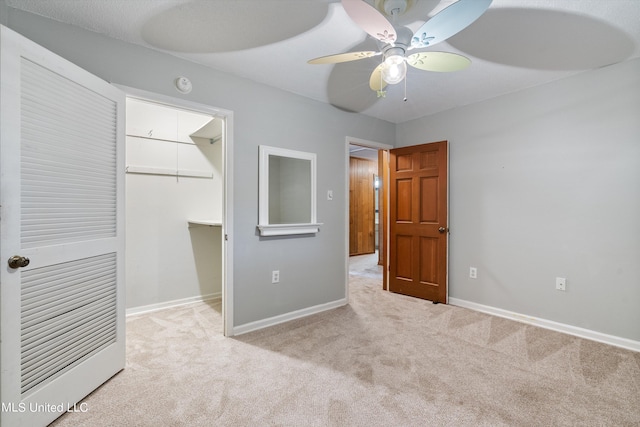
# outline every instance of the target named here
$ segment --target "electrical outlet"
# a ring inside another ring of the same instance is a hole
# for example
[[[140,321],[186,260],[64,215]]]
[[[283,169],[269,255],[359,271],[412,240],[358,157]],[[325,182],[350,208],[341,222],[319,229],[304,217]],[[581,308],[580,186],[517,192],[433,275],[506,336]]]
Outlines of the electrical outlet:
[[[272,271],[272,283],[279,283],[280,274],[279,270],[276,270]]]
[[[469,272],[469,277],[473,279],[477,279],[477,268],[473,267],[470,267]]]
[[[566,278],[556,277],[556,290],[565,291],[566,291]]]

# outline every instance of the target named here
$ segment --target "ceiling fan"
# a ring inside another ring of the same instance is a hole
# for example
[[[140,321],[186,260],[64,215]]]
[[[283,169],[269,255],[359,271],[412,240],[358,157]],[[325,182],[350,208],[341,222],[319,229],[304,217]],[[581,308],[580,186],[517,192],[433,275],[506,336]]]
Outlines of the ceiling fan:
[[[397,84],[404,80],[407,72],[407,64],[421,70],[441,72],[457,71],[468,67],[471,61],[462,55],[446,52],[419,52],[407,55],[410,50],[429,47],[443,41],[459,32],[471,24],[487,10],[493,0],[459,0],[444,9],[428,20],[415,33],[406,27],[395,27],[384,15],[390,16],[393,21],[408,10],[416,0],[376,0],[376,8],[362,0],[341,0],[344,9],[349,17],[366,32],[378,41],[379,51],[370,51],[350,52],[320,57],[307,61],[311,64],[332,64],[353,61],[381,55],[384,61],[373,70],[368,85],[381,97],[385,96],[384,88],[389,84]]]

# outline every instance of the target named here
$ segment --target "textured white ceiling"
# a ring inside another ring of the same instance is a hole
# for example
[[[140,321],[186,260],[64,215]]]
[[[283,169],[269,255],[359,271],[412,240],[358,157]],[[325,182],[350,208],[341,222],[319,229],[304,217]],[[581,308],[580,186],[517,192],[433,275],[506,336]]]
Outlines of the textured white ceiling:
[[[378,98],[368,85],[370,74],[380,61],[379,57],[335,65],[308,65],[307,60],[320,56],[351,51],[376,50],[375,42],[347,16],[338,0],[5,0],[8,6],[37,14],[133,43],[159,50],[227,72],[353,111],[398,123],[541,84],[584,71],[640,57],[640,0],[494,0],[487,12],[469,27],[446,41],[428,49],[462,54],[474,61],[468,69],[453,73],[436,73],[410,69],[407,78],[407,102],[403,101],[404,85],[389,86],[386,98]],[[414,30],[432,15],[454,1],[414,0],[414,7],[397,22]]]

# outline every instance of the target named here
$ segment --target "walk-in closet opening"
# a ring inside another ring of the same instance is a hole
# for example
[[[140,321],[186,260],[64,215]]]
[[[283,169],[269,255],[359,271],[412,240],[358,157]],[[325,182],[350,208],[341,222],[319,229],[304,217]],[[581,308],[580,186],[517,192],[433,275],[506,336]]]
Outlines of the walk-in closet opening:
[[[219,309],[223,320],[223,293],[225,278],[225,154],[226,134],[225,117],[212,111],[195,110],[130,96],[126,100],[126,306],[128,315],[140,313],[193,302],[206,301]]]

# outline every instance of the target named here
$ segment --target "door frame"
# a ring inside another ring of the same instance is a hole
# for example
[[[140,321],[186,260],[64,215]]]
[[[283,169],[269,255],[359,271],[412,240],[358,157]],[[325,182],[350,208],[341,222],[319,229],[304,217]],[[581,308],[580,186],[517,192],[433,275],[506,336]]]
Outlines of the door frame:
[[[356,145],[377,150],[389,150],[395,147],[392,145],[353,137],[347,136],[345,140],[344,168],[345,172],[344,189],[344,199],[345,207],[344,211],[345,237],[344,245],[345,251],[345,300],[349,303],[349,216],[349,187],[350,183],[349,176],[350,165],[349,160],[349,145]],[[383,269],[388,269],[388,256],[383,262]],[[387,232],[384,237],[385,241],[388,240],[388,226]],[[382,221],[388,221],[388,218],[382,218]],[[383,279],[384,290],[386,288],[386,284]],[[388,191],[385,193],[388,198]]]
[[[169,96],[159,94],[117,84],[112,84],[124,92],[126,96],[169,106],[212,115],[224,121],[223,168],[223,199],[222,222],[222,305],[223,330],[224,336],[234,336],[233,311],[233,203],[233,115],[232,111]]]

